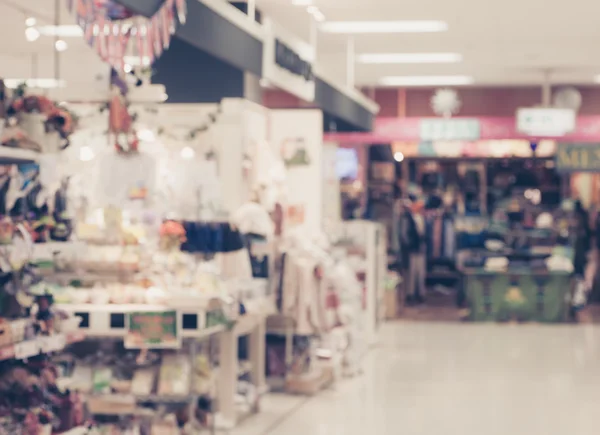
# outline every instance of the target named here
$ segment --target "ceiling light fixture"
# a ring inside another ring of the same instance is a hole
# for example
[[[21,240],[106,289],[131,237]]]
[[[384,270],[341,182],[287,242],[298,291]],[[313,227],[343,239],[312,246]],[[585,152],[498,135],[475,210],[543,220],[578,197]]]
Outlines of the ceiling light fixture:
[[[337,22],[329,22],[325,23],[320,26],[321,31],[328,33],[356,34],[361,33],[426,33],[447,31],[448,27],[447,23],[440,21],[339,21]]]
[[[35,17],[29,17],[25,19],[25,24],[27,27],[31,27],[36,25],[37,21]]]
[[[28,42],[33,42],[39,39],[40,35],[40,32],[34,27],[29,27],[25,29],[25,37]]]
[[[12,89],[15,89],[23,83],[25,82],[28,88],[48,89],[59,88],[63,88],[66,86],[66,82],[63,80],[58,80],[51,78],[26,79],[22,78],[8,78],[4,80],[5,86]]]
[[[473,83],[473,78],[468,76],[457,75],[455,76],[396,76],[384,77],[380,80],[380,84],[387,86],[454,86],[467,85]]]
[[[52,25],[42,26],[37,27],[37,28],[41,35],[46,36],[69,37],[81,37],[84,35],[83,30],[79,25],[60,25],[56,26]]]
[[[403,153],[398,151],[394,153],[394,160],[397,162],[402,162],[404,160],[404,156]]]
[[[60,52],[67,50],[68,46],[68,45],[65,40],[60,39],[55,41],[55,49]]]
[[[412,64],[445,63],[458,63],[462,61],[462,55],[455,53],[366,53],[357,55],[357,61],[361,63],[370,64]]]

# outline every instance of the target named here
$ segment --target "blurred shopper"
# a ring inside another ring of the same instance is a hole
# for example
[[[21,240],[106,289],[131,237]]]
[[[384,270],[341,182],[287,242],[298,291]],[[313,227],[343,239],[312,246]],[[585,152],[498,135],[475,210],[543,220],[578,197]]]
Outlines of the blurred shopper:
[[[576,276],[583,278],[585,274],[585,271],[588,259],[588,254],[591,247],[591,230],[589,224],[589,216],[582,204],[578,199],[575,203],[575,225],[574,268]]]
[[[408,260],[408,266],[405,278],[407,283],[406,288],[406,299],[407,303],[421,303],[424,301],[426,270],[425,245],[425,225],[423,215],[424,204],[418,200],[412,204],[406,203],[400,218],[400,245],[403,258]]]

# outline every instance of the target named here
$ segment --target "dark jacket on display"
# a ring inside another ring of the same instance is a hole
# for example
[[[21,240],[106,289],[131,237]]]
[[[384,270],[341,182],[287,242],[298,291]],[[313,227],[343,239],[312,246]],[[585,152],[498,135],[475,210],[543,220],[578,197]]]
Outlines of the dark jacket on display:
[[[400,221],[400,244],[402,252],[411,253],[416,253],[420,252],[423,244],[423,239],[418,230],[414,217],[410,211],[405,210],[402,215]]]

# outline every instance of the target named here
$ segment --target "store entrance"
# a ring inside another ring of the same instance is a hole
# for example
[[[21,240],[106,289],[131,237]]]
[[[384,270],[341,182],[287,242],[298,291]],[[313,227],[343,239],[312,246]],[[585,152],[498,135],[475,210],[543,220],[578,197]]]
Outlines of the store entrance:
[[[383,202],[380,195],[381,174],[391,172],[382,168],[382,158],[370,162],[369,185],[366,190],[368,218],[382,222],[388,230],[390,265],[403,279],[397,291],[397,316],[403,319],[433,321],[483,320],[493,316],[495,320],[520,320],[563,321],[564,301],[559,301],[561,290],[555,289],[550,301],[542,302],[541,293],[560,284],[551,271],[547,279],[538,274],[530,283],[524,276],[535,274],[543,268],[547,274],[546,262],[558,248],[573,251],[574,232],[569,232],[573,223],[572,201],[565,206],[568,195],[569,176],[557,173],[553,158],[536,156],[504,158],[484,157],[471,158],[407,157],[397,158],[397,153],[390,152],[392,159],[386,164],[394,166],[393,201]],[[511,308],[500,308],[511,304],[510,297],[505,301],[506,289],[518,288],[515,298],[524,301],[521,315]],[[523,276],[512,272],[515,265],[521,268]],[[565,287],[570,287],[565,273]],[[555,304],[550,310],[547,304]]]

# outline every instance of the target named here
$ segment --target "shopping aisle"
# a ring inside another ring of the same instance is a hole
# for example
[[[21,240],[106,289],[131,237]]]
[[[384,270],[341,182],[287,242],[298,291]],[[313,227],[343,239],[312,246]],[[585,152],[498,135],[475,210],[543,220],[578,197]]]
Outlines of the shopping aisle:
[[[396,435],[401,433],[413,435],[482,435],[531,435],[598,434],[596,413],[600,406],[600,328],[593,325],[573,326],[420,323],[398,323],[384,327],[381,345],[367,356],[364,376],[353,381],[344,381],[333,391],[328,391],[303,403],[299,398],[280,424],[272,415],[269,422],[263,420],[262,432],[251,431],[260,427],[259,421],[250,421],[233,435]]]

